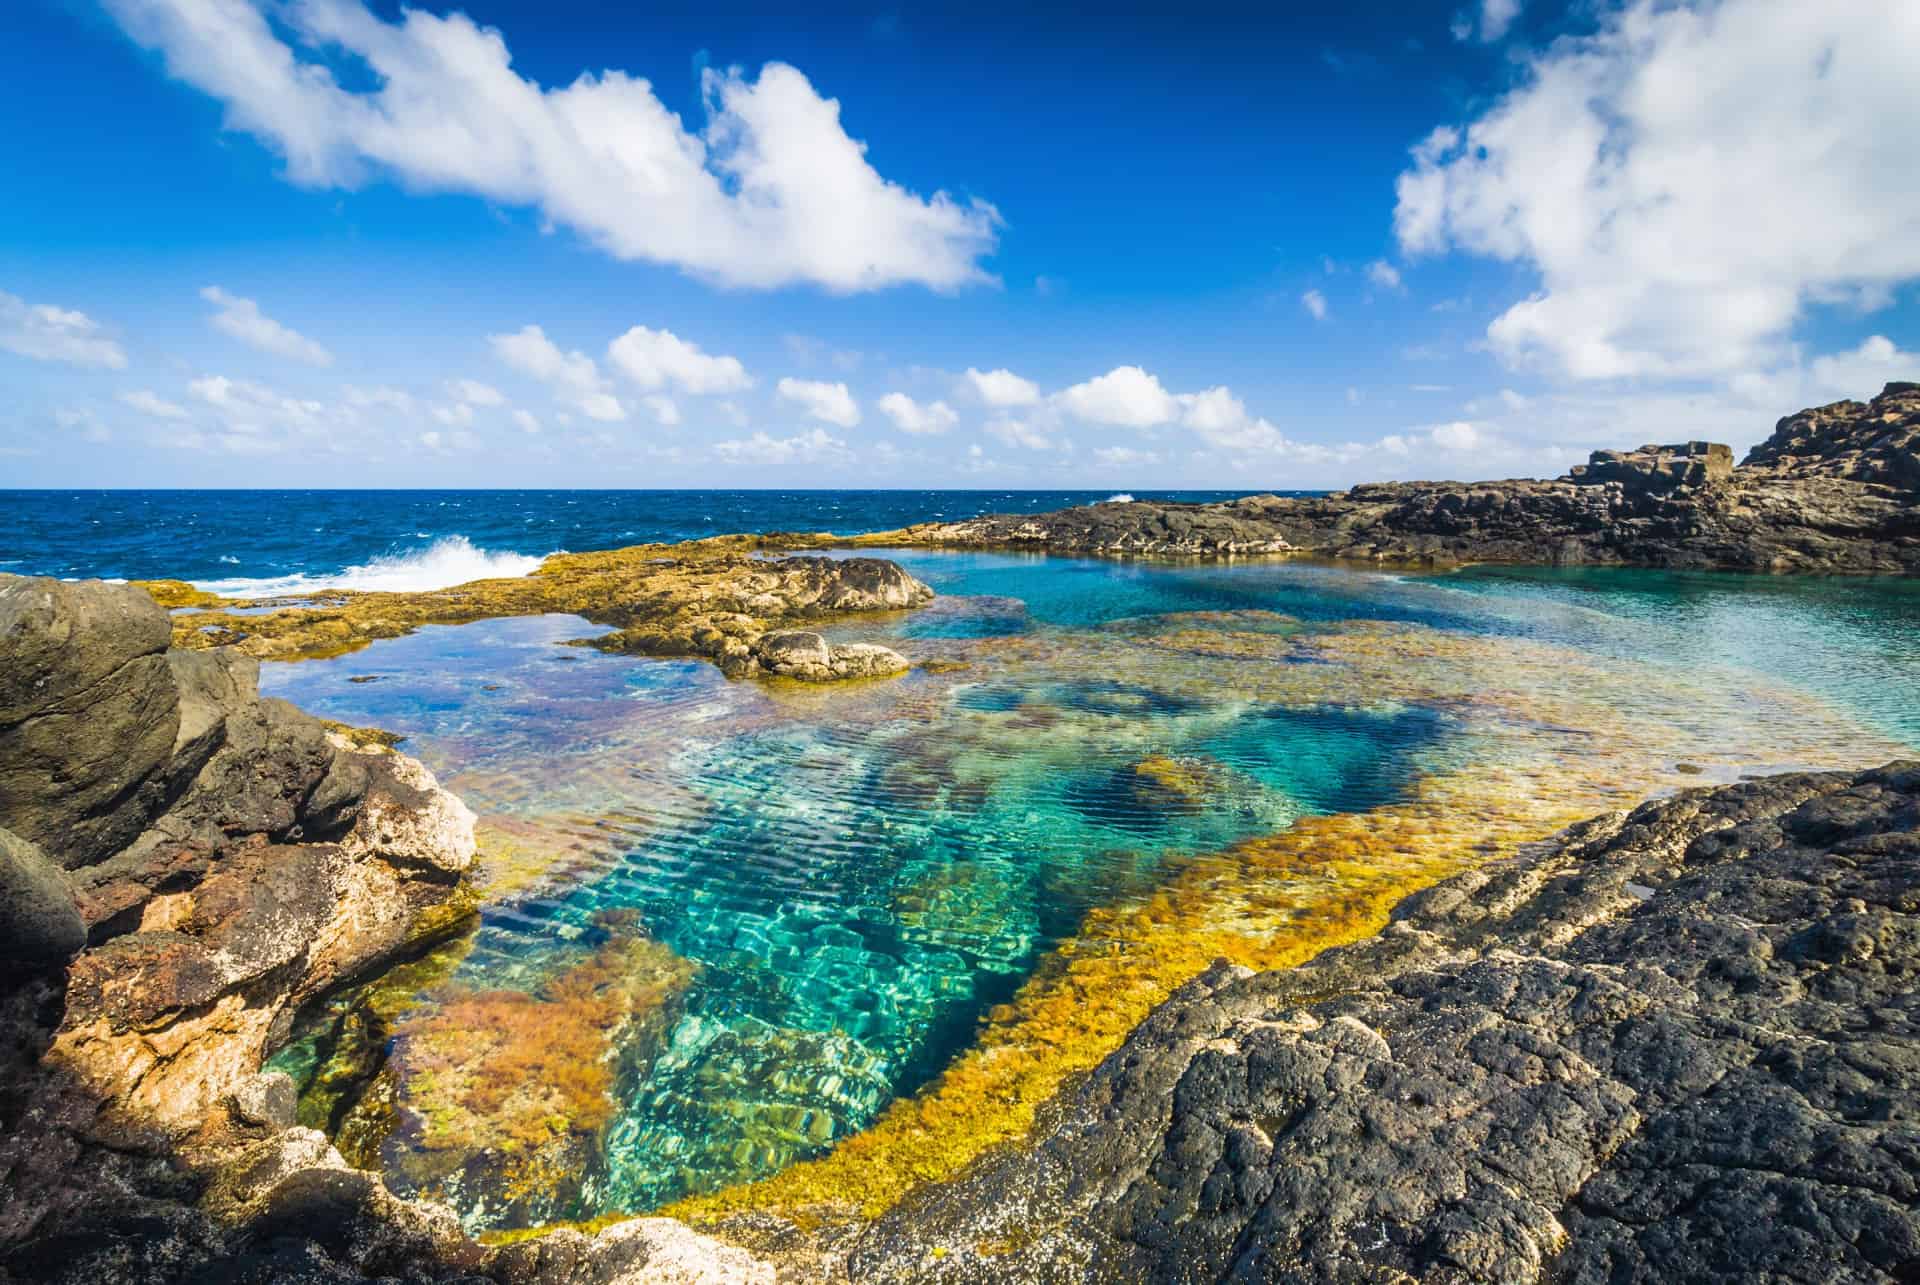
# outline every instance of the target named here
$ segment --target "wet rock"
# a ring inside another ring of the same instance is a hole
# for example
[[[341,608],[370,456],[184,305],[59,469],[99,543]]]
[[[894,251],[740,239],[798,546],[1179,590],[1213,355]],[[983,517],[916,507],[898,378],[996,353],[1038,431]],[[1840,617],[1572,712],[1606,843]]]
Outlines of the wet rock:
[[[1063,1094],[1032,1141],[912,1198],[879,1220],[847,1262],[854,1281],[929,1280],[1894,1280],[1920,1272],[1920,1186],[1913,1177],[1920,1084],[1920,762],[1860,773],[1787,775],[1683,794],[1576,826],[1520,859],[1453,878],[1403,902],[1386,932],[1293,969],[1259,975],[1219,965],[1169,998],[1084,1084]]]
[[[858,678],[889,676],[906,672],[910,666],[906,659],[890,648],[873,644],[829,644],[821,634],[807,631],[781,631],[764,635],[753,645],[752,654],[762,672],[809,682],[827,682]]]
[[[278,1071],[257,1074],[241,1082],[229,1095],[228,1104],[235,1117],[244,1124],[277,1130],[289,1128],[294,1124],[297,1109],[296,1086],[290,1076]]]
[[[86,930],[67,877],[36,846],[0,828],[0,983],[9,972],[38,970],[62,965],[86,944]]]

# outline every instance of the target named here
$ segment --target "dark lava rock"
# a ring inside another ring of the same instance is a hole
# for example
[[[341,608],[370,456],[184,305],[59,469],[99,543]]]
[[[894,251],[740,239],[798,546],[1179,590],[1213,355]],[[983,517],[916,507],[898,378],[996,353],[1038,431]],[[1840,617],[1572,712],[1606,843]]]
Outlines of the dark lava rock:
[[[1286,498],[1267,495],[1214,504],[1108,503],[1038,515],[993,515],[962,522],[921,525],[898,534],[906,544],[1029,548],[1114,555],[1228,556],[1242,554],[1286,554],[1375,563],[1446,566],[1467,563],[1619,565],[1771,571],[1920,574],[1920,384],[1891,384],[1872,403],[1840,402],[1783,419],[1772,438],[1735,469],[1727,446],[1703,442],[1598,453],[1561,479],[1367,484],[1324,496]]]
[[[891,1210],[864,1238],[848,1263],[853,1280],[1056,1281],[1898,1281],[1920,1273],[1920,762],[1859,773],[1786,775],[1681,795],[1578,825],[1519,859],[1454,878],[1402,903],[1384,933],[1298,968],[1256,975],[1220,964],[1169,998],[1084,1084],[1059,1098],[1033,1139]]]

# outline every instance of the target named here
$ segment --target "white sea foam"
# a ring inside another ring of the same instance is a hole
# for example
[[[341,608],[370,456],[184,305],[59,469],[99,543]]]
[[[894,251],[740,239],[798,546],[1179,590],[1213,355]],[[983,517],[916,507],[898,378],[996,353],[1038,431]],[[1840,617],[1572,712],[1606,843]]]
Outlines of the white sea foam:
[[[544,557],[482,549],[461,534],[437,539],[429,545],[403,553],[389,553],[336,572],[295,574],[262,579],[240,578],[196,581],[197,587],[232,598],[296,595],[331,588],[369,591],[414,592],[443,588],[480,579],[525,576],[539,567]]]
[[[1135,501],[1135,497],[1131,493],[1121,492],[1110,496],[1104,503],[1130,503]]]

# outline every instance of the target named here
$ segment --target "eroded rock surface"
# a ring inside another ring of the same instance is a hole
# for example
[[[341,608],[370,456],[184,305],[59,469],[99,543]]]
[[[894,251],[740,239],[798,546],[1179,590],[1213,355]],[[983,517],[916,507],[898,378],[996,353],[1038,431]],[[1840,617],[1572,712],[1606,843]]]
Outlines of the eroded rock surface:
[[[1704,442],[1600,452],[1562,478],[1542,481],[1379,483],[1316,497],[1253,496],[1220,504],[1107,503],[1042,515],[1007,515],[917,526],[868,538],[872,544],[1037,548],[1080,553],[1204,556],[1283,554],[1398,564],[1506,563],[1920,574],[1920,384],[1895,383],[1870,403],[1844,401],[1781,419],[1773,436],[1735,469],[1728,447]]]
[[[1687,794],[1581,824],[1516,861],[1459,876],[1405,901],[1384,933],[1295,969],[1257,975],[1219,966],[1174,994],[1079,1089],[1064,1096],[1034,1140],[896,1208],[862,1239],[846,1264],[853,1280],[1343,1281],[1906,1280],[1920,1269],[1920,761],[1857,774],[1795,774]]]

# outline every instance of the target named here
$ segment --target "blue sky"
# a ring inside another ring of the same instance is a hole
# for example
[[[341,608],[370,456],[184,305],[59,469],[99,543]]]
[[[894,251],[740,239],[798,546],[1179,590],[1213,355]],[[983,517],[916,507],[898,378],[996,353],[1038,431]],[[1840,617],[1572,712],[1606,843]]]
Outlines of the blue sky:
[[[1018,7],[611,6],[579,0],[400,6],[353,0],[15,0],[0,63],[0,478],[10,485],[1321,486],[1373,478],[1554,473],[1595,447],[1704,436],[1751,444],[1783,413],[1920,375],[1920,177],[1910,159],[1920,128],[1920,8],[1902,0],[1580,0],[1273,6],[1120,6],[1099,15]]]

